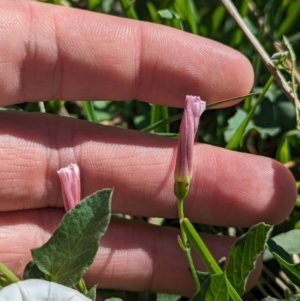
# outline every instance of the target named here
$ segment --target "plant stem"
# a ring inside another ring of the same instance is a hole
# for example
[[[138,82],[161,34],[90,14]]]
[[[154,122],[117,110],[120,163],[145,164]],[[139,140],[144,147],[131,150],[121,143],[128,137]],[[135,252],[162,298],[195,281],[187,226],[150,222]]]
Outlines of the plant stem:
[[[180,226],[183,230],[191,244],[195,249],[197,253],[203,262],[208,271],[209,271],[210,275],[223,273],[222,269],[220,267],[216,261],[195,229],[191,223],[187,218],[184,218],[180,220]],[[241,298],[232,285],[229,281],[227,281],[229,293],[233,301],[242,301],[242,299]]]
[[[182,244],[180,244],[181,248],[183,244],[185,254],[186,254],[187,259],[189,267],[195,283],[197,293],[200,289],[200,282],[195,268],[191,254],[191,250],[186,234],[184,230],[181,226],[181,224],[180,222],[181,240]],[[182,200],[178,199],[178,212],[179,220],[183,219],[184,217],[184,200]]]
[[[3,286],[18,282],[19,281],[20,281],[18,277],[4,265],[5,264],[0,263],[0,278],[1,286]]]
[[[253,92],[251,93],[250,93],[234,97],[218,101],[211,103],[207,105],[207,109],[212,109],[221,104],[229,102],[240,99],[260,94],[260,92]]]
[[[78,281],[77,287],[80,292],[85,295],[88,293],[88,290],[83,279],[84,278],[80,278],[79,283]]]
[[[300,132],[300,123],[299,108],[299,101],[297,93],[297,86],[295,80],[295,74],[296,56],[292,46],[289,41],[284,35],[283,38],[284,43],[288,50],[291,58],[291,66],[290,68],[292,85],[292,89],[294,96],[294,102],[296,117],[296,127]]]
[[[273,62],[268,54],[254,35],[246,25],[243,20],[239,13],[234,5],[231,0],[220,0],[226,8],[228,12],[236,22],[248,39],[262,60],[266,67],[269,71],[274,77],[278,84],[282,89],[285,94],[290,101],[294,102],[294,96],[292,90],[283,76],[275,67]]]

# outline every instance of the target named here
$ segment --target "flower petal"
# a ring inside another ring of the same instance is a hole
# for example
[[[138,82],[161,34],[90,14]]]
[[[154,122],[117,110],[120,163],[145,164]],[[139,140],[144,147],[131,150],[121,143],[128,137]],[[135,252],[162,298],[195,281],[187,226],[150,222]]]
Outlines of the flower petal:
[[[64,206],[66,211],[68,211],[79,203],[81,199],[81,195],[80,172],[79,168],[77,164],[72,164],[67,167],[63,168],[62,168],[58,171],[57,171],[60,181],[62,190]]]
[[[193,96],[187,95],[185,101],[184,111],[180,126],[178,141],[177,157],[174,175],[175,183],[174,193],[178,197],[187,196],[188,188],[192,175],[193,150],[195,137],[197,133],[200,117],[204,111],[206,107],[206,102],[202,101],[199,96]]]

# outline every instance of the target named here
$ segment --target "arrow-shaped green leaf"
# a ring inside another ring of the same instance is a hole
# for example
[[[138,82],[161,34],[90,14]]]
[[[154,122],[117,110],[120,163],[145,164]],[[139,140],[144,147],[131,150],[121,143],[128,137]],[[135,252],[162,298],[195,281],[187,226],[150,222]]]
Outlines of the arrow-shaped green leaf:
[[[106,231],[110,218],[110,207],[112,192],[109,188],[97,192],[87,197],[65,215],[60,224],[47,243],[41,247],[32,250],[33,261],[41,271],[50,276],[52,281],[72,287],[77,283],[93,261],[99,246],[99,239]]]

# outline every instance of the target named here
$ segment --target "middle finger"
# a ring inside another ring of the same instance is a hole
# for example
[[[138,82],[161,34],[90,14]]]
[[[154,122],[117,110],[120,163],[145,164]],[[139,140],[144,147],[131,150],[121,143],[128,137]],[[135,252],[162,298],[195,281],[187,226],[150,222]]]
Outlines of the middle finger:
[[[0,211],[51,206],[62,206],[60,186],[56,170],[76,162],[81,169],[81,176],[83,197],[99,189],[115,187],[112,206],[113,212],[143,216],[157,216],[172,218],[177,217],[177,203],[173,193],[173,173],[177,142],[175,140],[150,134],[97,125],[83,121],[44,114],[34,114],[14,112],[1,112],[0,125],[1,133],[0,146],[2,161],[0,168],[0,179],[2,186],[0,193]],[[187,216],[194,221],[218,225],[249,226],[262,220],[272,223],[280,222],[293,208],[295,196],[294,180],[289,172],[278,163],[268,158],[233,152],[206,145],[195,145],[194,174],[189,195],[185,202]]]

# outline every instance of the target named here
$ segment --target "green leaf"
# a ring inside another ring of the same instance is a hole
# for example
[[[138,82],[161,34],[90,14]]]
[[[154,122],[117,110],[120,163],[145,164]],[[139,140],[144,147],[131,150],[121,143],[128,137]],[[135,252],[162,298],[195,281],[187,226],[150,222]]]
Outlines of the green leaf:
[[[160,10],[157,12],[160,17],[166,19],[178,19],[179,21],[180,17],[177,13],[170,9],[162,9],[164,10]]]
[[[289,255],[284,248],[277,244],[273,239],[269,239],[267,242],[268,250],[269,248],[270,252],[274,252],[281,256],[283,259],[289,262],[290,262],[290,257]],[[271,258],[273,258],[273,256],[271,253]],[[267,253],[267,250],[266,251]]]
[[[299,15],[300,9],[300,2],[298,1],[291,1],[288,9],[286,18],[282,21],[279,28],[277,32],[277,37],[280,38],[284,35],[297,19]]]
[[[269,249],[272,253],[271,257],[273,257],[277,260],[281,267],[281,268],[291,281],[296,287],[299,292],[300,288],[300,280],[298,276],[295,272],[298,269],[300,269],[299,266],[300,264],[294,265],[291,261],[291,259],[288,252],[274,241],[273,239],[269,239],[267,243]],[[286,266],[289,265],[292,267],[292,271]],[[296,251],[299,252],[299,250]]]
[[[280,265],[283,271],[296,286],[300,287],[300,263],[294,264],[288,262],[279,256],[277,253],[273,252],[272,254]]]
[[[162,120],[168,119],[169,118],[168,107],[164,106],[156,105],[157,104],[152,104],[151,107],[151,122],[150,120],[151,125],[157,124],[157,122],[159,122]],[[169,124],[164,124],[166,125],[161,125],[161,126],[155,129],[155,132],[169,133]]]
[[[11,110],[14,111],[22,111],[24,110],[16,105],[10,105],[12,106],[8,106],[2,107],[1,105],[0,110],[1,111]]]
[[[159,23],[157,24],[161,23],[157,13],[157,10],[155,6],[152,2],[148,2],[146,3],[148,10],[149,14],[153,23]]]
[[[255,120],[253,119],[248,122],[247,126],[246,126],[242,135],[239,139],[240,139],[239,145],[242,143],[243,139],[249,132],[249,131],[254,130],[258,132],[263,139],[267,138],[269,136],[273,137],[279,133],[280,131],[280,127],[276,126],[260,126],[256,123],[254,122]],[[228,126],[225,131],[224,134],[225,141],[227,142],[231,141],[232,137],[235,135],[238,125],[247,117],[247,113],[243,110],[242,109],[238,109],[234,115],[229,119],[228,120]]]
[[[95,285],[90,289],[89,290],[86,295],[86,297],[87,297],[92,300],[95,301],[96,301],[97,293],[97,285]]]
[[[248,230],[248,232],[241,236],[235,243],[232,247],[229,258],[228,268],[226,269],[227,277],[230,282],[239,294],[243,293],[245,289],[246,281],[250,272],[254,269],[255,263],[258,256],[262,253],[264,249],[271,230],[271,226],[261,223],[254,226]]]
[[[121,0],[119,1],[122,7],[122,9],[126,17],[129,18],[133,19],[138,20],[138,16],[131,1],[127,0]]]
[[[196,270],[198,271],[196,271],[200,284],[201,284],[211,275],[207,272],[204,272]],[[218,261],[218,264],[221,270],[223,271],[226,263],[226,259],[227,258],[223,257]]]
[[[224,137],[226,142],[228,142],[231,140],[235,133],[238,127],[245,118],[246,118],[247,114],[243,109],[238,108],[236,112],[232,117],[228,119],[228,125],[224,133]],[[242,139],[245,133],[246,133],[252,128],[255,126],[252,120],[250,120],[244,131],[244,133],[242,137],[240,138]]]
[[[190,300],[191,301],[225,301],[229,300],[228,285],[225,272],[220,274],[215,274],[207,278],[203,284],[202,285],[200,291],[195,294]]]
[[[157,301],[179,301],[181,298],[182,297],[177,295],[163,294],[157,294]]]
[[[105,189],[96,192],[83,200],[65,215],[60,224],[47,243],[40,247],[31,251],[34,263],[38,266],[39,269],[51,277],[51,281],[72,287],[77,284],[83,274],[92,263],[98,249],[100,237],[105,233],[110,219],[110,206],[112,193],[112,189]]]
[[[296,294],[288,297],[290,298],[287,300],[292,301],[299,301],[300,299],[300,294]]]
[[[270,252],[275,252],[279,255],[284,259],[286,260],[289,258],[289,254],[300,254],[300,230],[298,229],[293,229],[293,230],[283,233],[280,234],[269,239],[267,243],[270,250],[271,251],[267,250],[264,252],[263,259],[265,261],[267,261],[273,258],[273,256]],[[285,254],[282,253],[284,252]]]
[[[207,272],[204,272],[196,270],[198,271],[196,271],[200,284],[204,283],[204,281],[211,275]]]
[[[191,28],[191,32],[194,34],[198,35],[199,34],[198,29],[197,23],[199,22],[199,17],[197,11],[196,5],[195,5],[194,1],[190,0],[187,0],[187,4],[188,12],[187,17],[186,15],[189,24]]]
[[[240,139],[239,146],[246,135],[251,131],[257,131],[262,139],[266,139],[268,137],[275,137],[278,133],[294,128],[295,120],[294,106],[288,101],[282,100],[281,95],[277,97],[279,99],[271,99],[272,97],[268,95],[263,100],[257,108],[253,117],[245,128],[243,134]],[[238,127],[247,116],[246,110],[238,109],[234,115],[228,120],[228,126],[224,133],[225,142],[229,142],[235,134]],[[282,162],[287,160],[289,158],[288,149],[284,148],[280,145],[277,150],[276,158]],[[295,130],[284,133],[282,144],[285,138],[288,139],[289,145],[291,140],[299,136],[299,131]]]
[[[100,6],[101,0],[88,0],[86,1],[87,5],[87,9],[90,10],[94,11],[95,10]]]
[[[52,101],[48,101],[44,104],[45,106],[47,114],[48,113],[55,114],[59,115],[60,111],[65,104],[65,102],[60,100],[50,100]]]
[[[292,103],[285,99],[284,100],[284,95],[280,94],[275,98],[273,100],[271,95],[265,96],[263,100],[257,109],[252,119],[255,125],[259,129],[265,129],[265,131],[269,130],[271,133],[272,129],[277,129],[277,133],[281,131],[285,132],[295,128],[295,120],[296,118],[295,113],[295,109]],[[286,136],[297,135],[292,133],[286,132]]]
[[[256,109],[262,100],[265,94],[274,80],[273,76],[271,76],[265,86],[264,86],[263,90],[250,110],[246,116],[237,128],[234,134],[231,138],[229,142],[227,143],[226,148],[232,150],[237,149],[240,145],[243,136],[246,129],[254,114]]]
[[[282,163],[286,163],[291,160],[290,140],[291,139],[295,137],[297,139],[299,135],[299,131],[297,130],[290,130],[284,134],[278,146],[276,153],[276,159]]]
[[[23,279],[45,279],[45,274],[39,269],[35,263],[32,260],[28,262],[25,268],[23,275]]]
[[[94,105],[94,103],[90,101],[83,101],[82,103],[83,109],[85,113],[87,120],[94,123],[98,123],[98,121],[95,110]]]
[[[276,159],[283,164],[284,164],[290,161],[291,159],[291,154],[289,142],[287,138],[285,137],[284,136],[280,143],[277,149],[276,155]]]
[[[218,5],[214,10],[212,17],[212,30],[215,34],[219,28],[219,27],[222,23],[223,22],[226,11],[225,7],[222,5]]]

